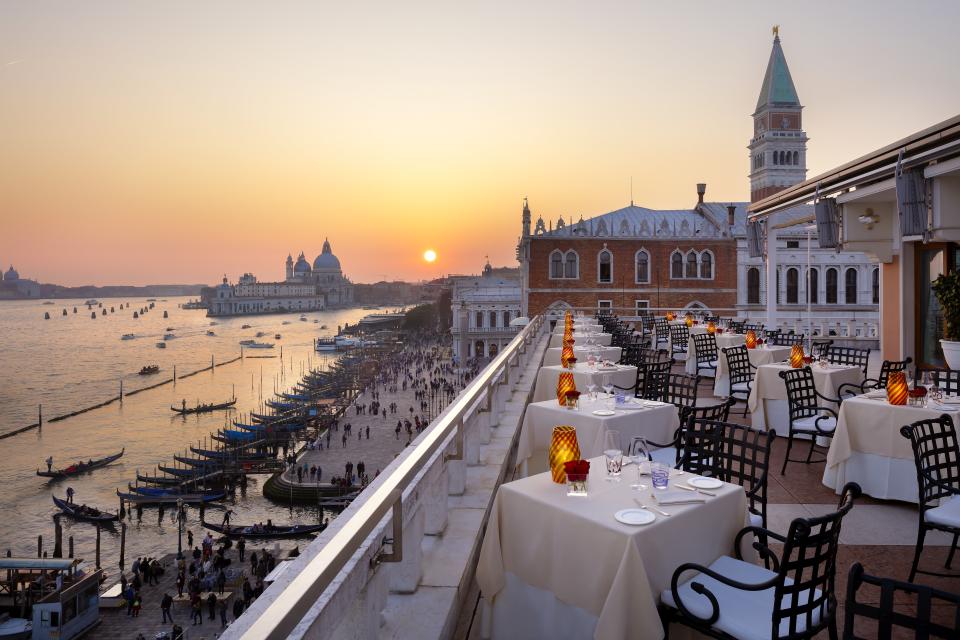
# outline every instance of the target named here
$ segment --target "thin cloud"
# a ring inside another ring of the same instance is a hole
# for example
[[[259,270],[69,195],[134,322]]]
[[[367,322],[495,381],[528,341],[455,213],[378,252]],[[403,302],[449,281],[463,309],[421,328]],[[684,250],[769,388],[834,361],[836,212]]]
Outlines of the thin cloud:
[[[5,63],[5,66],[13,66],[18,64],[22,62],[22,60],[19,59],[15,60],[9,61]]]

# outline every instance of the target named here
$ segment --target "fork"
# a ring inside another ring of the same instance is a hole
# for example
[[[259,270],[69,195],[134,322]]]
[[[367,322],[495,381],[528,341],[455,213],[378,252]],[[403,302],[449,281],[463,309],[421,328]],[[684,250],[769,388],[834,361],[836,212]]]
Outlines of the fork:
[[[671,514],[654,507],[645,505],[638,500],[640,499],[634,498],[635,503],[642,509],[654,512],[666,517],[669,517]]]
[[[701,489],[685,485],[675,484],[674,486],[677,488],[689,491],[694,492],[713,497],[715,497],[717,494]]]

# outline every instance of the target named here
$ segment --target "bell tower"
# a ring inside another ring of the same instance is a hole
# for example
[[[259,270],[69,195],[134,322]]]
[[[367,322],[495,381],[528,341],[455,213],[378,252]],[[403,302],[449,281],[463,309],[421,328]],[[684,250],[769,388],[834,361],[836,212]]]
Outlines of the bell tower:
[[[806,144],[808,139],[802,127],[802,107],[786,61],[779,37],[779,27],[773,27],[774,41],[755,111],[752,115],[754,127],[753,135],[748,146],[750,157],[751,202],[755,202],[806,179]]]

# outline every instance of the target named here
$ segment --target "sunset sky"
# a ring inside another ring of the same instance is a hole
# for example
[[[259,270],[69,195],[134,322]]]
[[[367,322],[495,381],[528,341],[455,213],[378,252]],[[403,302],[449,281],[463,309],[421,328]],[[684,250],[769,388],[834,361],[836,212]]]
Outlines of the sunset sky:
[[[689,207],[696,202],[695,182],[707,182],[709,201],[747,200],[750,121],[771,47],[771,25],[776,24],[802,102],[811,176],[959,112],[960,3],[948,2],[736,2],[550,1],[322,2],[155,1],[2,2],[0,9],[0,265],[15,264],[22,276],[62,284],[209,283],[250,270],[262,280],[281,279],[285,255],[303,250],[312,262],[327,236],[349,277],[359,282],[479,271],[487,254],[495,265],[513,265],[523,196],[546,219],[602,213],[628,204],[631,175],[637,204],[665,208]],[[436,263],[422,260],[427,248],[437,249]]]

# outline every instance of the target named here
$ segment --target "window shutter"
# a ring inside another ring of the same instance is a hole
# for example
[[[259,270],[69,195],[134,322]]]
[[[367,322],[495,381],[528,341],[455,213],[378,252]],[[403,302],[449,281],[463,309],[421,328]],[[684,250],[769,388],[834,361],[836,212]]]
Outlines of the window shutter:
[[[817,229],[819,248],[834,248],[838,246],[839,240],[839,208],[835,198],[821,198],[815,204],[815,214]]]
[[[896,180],[896,189],[901,231],[901,236],[919,236],[924,234],[927,228],[926,180],[923,176],[922,169],[914,169],[897,174]]]
[[[763,243],[762,232],[760,228],[760,223],[756,221],[748,221],[746,226],[747,244],[748,253],[751,258],[763,257]]]

